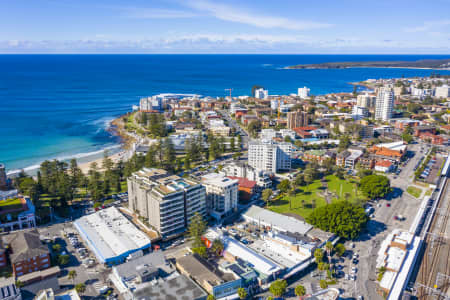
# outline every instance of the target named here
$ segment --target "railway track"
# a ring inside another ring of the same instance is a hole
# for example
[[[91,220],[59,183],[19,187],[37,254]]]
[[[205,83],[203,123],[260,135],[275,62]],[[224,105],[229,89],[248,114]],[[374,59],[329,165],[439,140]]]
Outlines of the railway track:
[[[443,187],[442,199],[437,199],[439,202],[437,211],[433,219],[430,230],[426,237],[426,246],[418,277],[421,284],[417,291],[417,295],[418,299],[449,299],[444,296],[448,291],[450,284],[450,239],[446,236],[446,232],[450,211],[450,205],[448,197],[448,180]],[[438,273],[445,274],[443,275],[439,275],[443,280],[438,283]],[[439,294],[435,292],[439,290]]]

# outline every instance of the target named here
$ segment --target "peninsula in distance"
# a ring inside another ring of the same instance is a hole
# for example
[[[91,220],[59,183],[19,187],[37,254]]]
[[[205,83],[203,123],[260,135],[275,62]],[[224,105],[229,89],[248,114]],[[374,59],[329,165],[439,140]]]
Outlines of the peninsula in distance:
[[[355,68],[399,68],[422,69],[439,69],[446,70],[450,69],[450,58],[446,59],[426,59],[414,61],[379,61],[357,62],[332,62],[313,64],[302,64],[291,66],[285,67],[288,69],[332,69]]]

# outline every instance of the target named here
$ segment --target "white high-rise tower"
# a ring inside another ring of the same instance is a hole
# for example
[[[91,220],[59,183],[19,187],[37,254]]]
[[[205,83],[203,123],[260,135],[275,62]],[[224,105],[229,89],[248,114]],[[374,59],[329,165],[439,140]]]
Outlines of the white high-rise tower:
[[[376,100],[375,119],[384,121],[389,120],[392,116],[392,112],[394,104],[394,94],[392,90],[392,89],[387,88],[383,88],[379,90]]]

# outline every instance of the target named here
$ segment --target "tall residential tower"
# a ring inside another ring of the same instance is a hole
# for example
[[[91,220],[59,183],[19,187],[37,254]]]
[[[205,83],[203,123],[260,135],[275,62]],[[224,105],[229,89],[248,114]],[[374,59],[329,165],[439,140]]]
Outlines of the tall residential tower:
[[[380,89],[377,95],[376,101],[375,118],[377,120],[387,121],[387,120],[391,119],[394,103],[394,94],[392,90],[392,89],[387,88],[384,88]]]

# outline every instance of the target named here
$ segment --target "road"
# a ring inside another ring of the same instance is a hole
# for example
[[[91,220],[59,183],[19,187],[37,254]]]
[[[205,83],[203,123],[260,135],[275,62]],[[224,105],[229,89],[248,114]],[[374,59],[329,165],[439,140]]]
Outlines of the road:
[[[219,111],[223,118],[224,117],[227,121],[230,127],[237,129],[236,130],[236,132],[240,132],[239,134],[241,135],[242,139],[242,143],[241,145],[243,150],[249,149],[248,148],[248,144],[249,138],[248,134],[245,130],[245,129],[240,126],[236,121],[232,119],[228,112],[224,110],[220,110],[222,111]]]
[[[406,188],[411,185],[414,179],[414,168],[422,156],[424,156],[426,151],[420,153],[421,144],[413,144],[408,148],[416,153],[410,160],[399,175],[394,178],[395,175],[389,175],[391,181],[391,185],[394,189],[393,195],[391,199],[382,199],[374,206],[375,210],[374,217],[369,221],[368,225],[367,232],[361,235],[355,242],[354,252],[359,254],[359,259],[357,277],[356,282],[346,281],[343,287],[346,291],[343,296],[352,297],[363,296],[367,299],[383,299],[377,292],[378,286],[376,280],[376,258],[381,243],[392,230],[396,228],[407,230],[409,229],[419,209],[422,199],[417,199],[406,192]],[[402,215],[407,218],[403,221],[393,220],[395,215]],[[347,262],[346,271],[352,266]],[[350,249],[350,242],[345,246]]]

